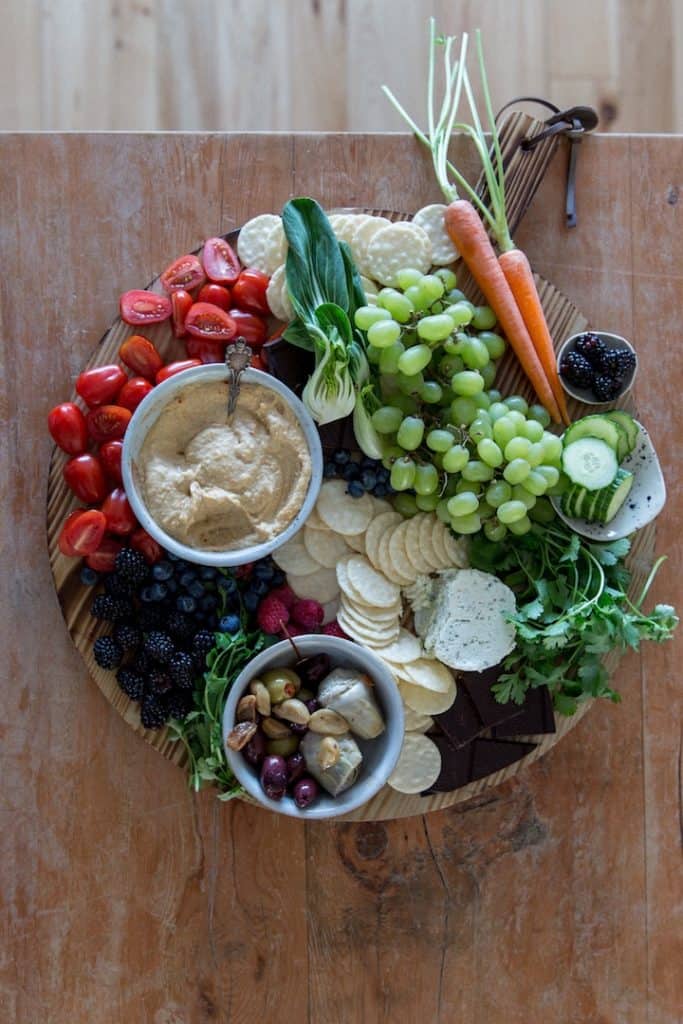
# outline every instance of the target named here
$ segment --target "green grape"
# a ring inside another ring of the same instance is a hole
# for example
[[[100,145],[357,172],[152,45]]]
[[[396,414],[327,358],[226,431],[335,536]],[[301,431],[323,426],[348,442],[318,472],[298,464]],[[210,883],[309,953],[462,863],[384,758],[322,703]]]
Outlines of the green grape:
[[[405,453],[402,448],[395,444],[390,444],[385,447],[382,461],[382,465],[389,471],[391,471],[394,461],[398,458],[403,457]]]
[[[543,446],[541,442],[532,443],[528,454],[526,457],[532,468],[535,468],[544,462],[544,457]]]
[[[371,419],[372,424],[377,431],[383,435],[393,433],[398,430],[403,418],[402,410],[392,406],[382,406],[372,414]]]
[[[450,410],[452,421],[457,425],[469,425],[476,419],[479,411],[477,406],[471,398],[457,397],[451,404]]]
[[[432,315],[420,319],[417,324],[417,333],[420,338],[430,342],[437,342],[442,341],[449,337],[453,330],[453,322],[450,317],[443,313]]]
[[[503,460],[503,454],[499,446],[489,437],[485,437],[477,443],[477,452],[481,460],[487,465],[496,468],[502,464]]]
[[[382,374],[380,378],[380,390],[381,396],[385,399],[387,399],[398,393],[398,385],[397,376],[394,374]]]
[[[491,418],[494,422],[507,415],[508,411],[507,407],[503,402],[493,401],[488,410]]]
[[[467,464],[469,460],[469,453],[467,448],[461,444],[454,444],[444,453],[443,462],[443,468],[448,473],[459,473]]]
[[[547,410],[541,404],[534,404],[529,407],[527,415],[532,419],[540,423],[545,429],[550,423],[550,416]]]
[[[435,510],[437,516],[443,523],[448,524],[450,523],[450,516],[448,512],[447,505],[447,500],[441,499],[438,503]]]
[[[412,268],[403,268],[396,273],[396,280],[399,288],[400,288],[404,291],[409,287],[417,284],[422,279],[422,274],[419,270]]]
[[[444,302],[439,300],[433,303],[430,307],[430,314],[438,314],[442,313],[445,307]]]
[[[558,482],[554,485],[549,485],[546,494],[550,496],[561,496],[572,485],[569,479],[564,473],[560,472]]]
[[[561,460],[563,445],[561,440],[558,436],[546,431],[541,442],[543,446],[544,459],[543,460],[545,464],[559,464]]]
[[[468,431],[470,437],[473,442],[477,444],[484,439],[490,439],[492,436],[492,426],[489,419],[478,415],[476,419],[470,424]]]
[[[448,337],[443,343],[443,351],[449,355],[459,355],[460,343],[453,337]],[[464,361],[463,366],[464,368]]]
[[[497,324],[497,319],[494,312],[490,307],[486,306],[476,306],[474,310],[474,314],[472,322],[474,327],[478,330],[483,330],[490,331]]]
[[[368,346],[368,354],[375,352],[379,352],[379,366],[380,372],[384,375],[394,375],[398,373],[398,368],[399,360],[405,349],[404,345],[399,341],[387,348],[376,349],[372,346]]]
[[[365,305],[358,308],[355,313],[354,320],[355,326],[361,330],[366,331],[375,323],[392,319],[388,310],[374,306]]]
[[[397,491],[403,491],[412,488],[415,479],[417,467],[413,459],[408,456],[402,456],[393,463],[390,475],[390,483],[392,488]]]
[[[481,370],[490,362],[488,350],[484,344],[477,338],[471,337],[461,344],[460,353],[466,366],[472,370]]]
[[[454,532],[463,535],[473,534],[479,532],[481,528],[481,520],[479,515],[474,513],[469,515],[455,517],[451,517],[450,524]]]
[[[399,372],[409,376],[413,376],[425,369],[431,360],[432,356],[432,351],[428,345],[415,345],[406,350],[400,357],[398,366]]]
[[[526,515],[519,519],[507,524],[509,531],[513,534],[519,536],[526,534],[530,531],[532,525],[528,515]]]
[[[479,506],[478,513],[482,522],[490,519],[495,516],[495,509],[489,505],[487,501],[481,501]]]
[[[533,442],[539,442],[542,440],[544,432],[542,425],[537,421],[532,419],[528,419],[521,429],[522,436]]]
[[[504,354],[506,350],[506,344],[503,338],[497,333],[489,331],[481,331],[479,334],[479,340],[486,346],[491,360],[496,360],[501,358]]]
[[[509,462],[517,458],[526,459],[531,449],[531,443],[527,438],[516,436],[507,443],[504,449],[505,459]]]
[[[393,501],[393,506],[398,513],[405,518],[411,517],[417,514],[418,508],[415,496],[411,494],[401,493],[394,496]]]
[[[397,432],[397,443],[406,450],[410,451],[414,451],[421,445],[424,434],[424,421],[418,417],[409,416],[404,418]]]
[[[431,429],[426,437],[426,443],[428,448],[435,452],[445,452],[449,450],[453,444],[453,435],[450,431],[441,429]]]
[[[423,295],[428,298],[430,304],[440,299],[444,294],[445,290],[443,281],[435,275],[423,275],[417,285],[421,290]]]
[[[525,415],[517,410],[510,410],[507,415],[511,422],[515,424],[517,434],[519,434],[526,421]]]
[[[413,487],[417,494],[424,496],[434,494],[437,490],[439,481],[437,469],[434,465],[428,464],[421,464],[417,466]]]
[[[483,378],[485,387],[489,387],[494,383],[497,371],[497,364],[493,362],[490,362],[480,370],[481,374]]]
[[[428,309],[431,303],[428,296],[425,296],[421,288],[418,284],[413,284],[405,288],[404,295],[411,303],[416,311],[424,311]]]
[[[381,348],[387,348],[399,340],[401,333],[401,326],[392,319],[387,320],[381,320],[371,325],[368,330],[367,335],[369,344]]]
[[[485,494],[486,500],[491,507],[497,508],[502,504],[510,500],[514,489],[504,480],[497,479],[493,481],[488,487]]]
[[[550,501],[544,497],[540,497],[537,501],[533,509],[529,510],[529,517],[532,521],[546,524],[552,522],[556,515],[555,511]]]
[[[419,395],[423,402],[430,405],[440,403],[443,398],[443,388],[437,381],[431,380],[426,380],[420,389]]]
[[[527,511],[535,506],[537,498],[525,488],[525,483],[515,485],[512,489],[511,499],[515,501],[520,501],[524,504]]]
[[[484,523],[484,533],[488,540],[492,542],[499,542],[503,540],[507,533],[507,527],[496,519],[492,519]]]
[[[380,358],[382,354],[385,350],[381,350],[376,348],[372,346],[368,346],[367,353],[367,359],[370,364],[379,366],[380,362]]]
[[[464,370],[464,363],[461,357],[457,355],[447,355],[440,360],[439,367],[439,372],[445,377],[452,377],[452,375],[463,370]]]
[[[548,483],[544,476],[534,468],[523,481],[524,488],[537,497],[545,494],[548,488]]]
[[[546,480],[548,489],[555,487],[558,483],[560,478],[560,472],[555,466],[539,465],[535,471],[543,476]]]
[[[526,517],[526,506],[520,501],[511,500],[500,505],[497,510],[497,516],[500,522],[507,526]]]
[[[424,383],[424,378],[421,372],[411,375],[404,374],[399,371],[397,380],[399,389],[404,395],[412,396],[418,394]]]
[[[461,472],[464,480],[471,481],[487,481],[493,478],[494,474],[494,469],[483,462],[478,460],[470,460]]]
[[[443,468],[443,453],[438,452],[434,452],[432,455],[432,463],[440,472]]]
[[[505,446],[517,435],[517,425],[510,418],[509,414],[496,419],[493,425],[493,438],[500,446]]]
[[[456,495],[448,500],[448,510],[450,515],[454,517],[468,515],[477,511],[479,504],[479,500],[476,494],[471,491],[465,491]]]
[[[380,291],[377,298],[378,307],[385,308],[396,321],[403,324],[409,322],[415,311],[413,305],[405,295],[395,289],[385,288]]]
[[[391,397],[391,403],[401,410],[406,415],[410,415],[418,411],[419,405],[415,398],[409,394],[399,393]]]
[[[473,400],[480,414],[485,413],[490,419],[489,410],[491,403],[486,391],[482,391],[473,397]]]
[[[528,462],[524,459],[520,458],[516,458],[509,462],[503,472],[504,478],[510,483],[514,485],[522,482],[531,472],[531,468]]]
[[[451,386],[456,394],[470,397],[484,390],[484,380],[480,373],[466,370],[454,374],[451,380]]]
[[[468,302],[465,295],[461,290],[454,288],[449,290],[445,296],[446,300],[451,304],[462,302]]]
[[[438,491],[428,494],[416,494],[416,502],[417,506],[420,511],[430,512],[435,511],[441,499]]]
[[[444,311],[445,315],[449,316],[456,327],[460,327],[469,325],[472,319],[472,309],[470,304],[465,302],[457,302],[447,306]]]
[[[510,410],[516,411],[525,416],[528,410],[528,404],[522,396],[516,395],[505,397],[504,401]]]
[[[457,281],[455,273],[450,269],[446,267],[439,268],[441,269],[436,270],[434,276],[438,277],[442,282],[447,293],[448,292],[455,288]]]
[[[457,481],[455,488],[455,494],[459,494],[469,492],[473,493],[478,496],[481,494],[482,488],[482,482],[477,480],[469,480],[461,477]]]
[[[490,389],[486,392],[492,403],[497,403],[502,402],[502,396],[500,391],[496,389]]]

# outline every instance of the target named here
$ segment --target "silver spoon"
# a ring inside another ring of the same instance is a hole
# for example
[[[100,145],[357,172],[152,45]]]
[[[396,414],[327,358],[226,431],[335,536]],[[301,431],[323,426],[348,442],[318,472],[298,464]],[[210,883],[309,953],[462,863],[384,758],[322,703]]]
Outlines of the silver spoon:
[[[228,421],[232,416],[235,410],[240,390],[241,378],[244,371],[251,363],[252,351],[244,338],[240,338],[233,344],[229,344],[226,349],[225,362],[229,372],[228,383],[228,402],[227,411]]]

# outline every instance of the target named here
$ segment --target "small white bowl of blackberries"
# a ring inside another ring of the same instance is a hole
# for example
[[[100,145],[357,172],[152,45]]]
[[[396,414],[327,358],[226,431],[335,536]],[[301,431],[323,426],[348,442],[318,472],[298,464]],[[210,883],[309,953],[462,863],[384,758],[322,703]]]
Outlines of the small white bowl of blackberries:
[[[589,331],[571,336],[563,345],[558,354],[558,370],[561,383],[567,393],[577,400],[587,404],[606,404],[617,400],[627,393],[633,385],[638,365],[636,353],[632,345],[621,336],[601,331]]]

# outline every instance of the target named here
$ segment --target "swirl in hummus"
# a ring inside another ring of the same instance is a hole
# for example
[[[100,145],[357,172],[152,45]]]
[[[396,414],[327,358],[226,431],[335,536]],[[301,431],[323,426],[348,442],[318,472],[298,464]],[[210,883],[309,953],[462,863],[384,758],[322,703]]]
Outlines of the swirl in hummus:
[[[243,384],[234,415],[227,421],[227,382],[189,385],[166,405],[146,436],[135,468],[143,498],[150,514],[165,532],[187,546],[208,550],[236,550],[264,542],[280,534],[296,516],[304,502],[311,478],[311,459],[305,435],[293,411],[278,393],[261,385]]]

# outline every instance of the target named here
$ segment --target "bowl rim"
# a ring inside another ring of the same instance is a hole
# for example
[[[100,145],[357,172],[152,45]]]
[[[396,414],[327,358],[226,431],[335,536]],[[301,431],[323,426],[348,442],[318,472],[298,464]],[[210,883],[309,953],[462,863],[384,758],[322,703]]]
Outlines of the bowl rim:
[[[236,566],[263,558],[284,544],[301,528],[311,512],[317,498],[322,481],[323,464],[322,445],[316,425],[303,403],[288,386],[268,373],[250,367],[245,370],[243,377],[244,382],[263,386],[277,393],[286,400],[300,424],[308,447],[311,463],[311,477],[305,498],[297,514],[282,532],[264,543],[233,551],[206,551],[188,546],[170,536],[156,522],[148,511],[136,482],[134,468],[135,456],[142,446],[146,434],[173,396],[184,388],[205,381],[221,381],[227,379],[228,369],[224,364],[215,363],[189,368],[171,376],[153,389],[136,408],[123,440],[121,469],[124,487],[133,511],[141,526],[167,551],[179,558],[194,564],[218,567]],[[158,412],[146,425],[143,434],[141,426],[150,410],[158,406]]]
[[[568,395],[583,404],[605,406],[620,399],[632,389],[637,373],[639,365],[638,354],[633,344],[627,338],[611,332],[594,329],[584,329],[568,337],[559,348],[556,355],[556,363],[558,376],[561,385]],[[560,364],[565,351],[571,347],[576,341],[587,333],[595,334],[600,338],[617,348],[624,348],[631,351],[635,355],[636,363],[628,379],[623,383],[618,395],[608,401],[601,401],[592,396],[587,389],[579,388],[565,381],[564,377],[560,371]]]
[[[307,634],[293,638],[303,654],[326,653],[340,662],[351,652],[360,652],[360,657],[371,662],[372,668],[367,670],[376,684],[379,679],[382,690],[379,696],[386,725],[385,732],[375,741],[386,744],[381,759],[381,769],[374,772],[360,793],[354,796],[355,784],[335,799],[326,793],[333,804],[302,809],[297,808],[292,798],[287,795],[280,801],[274,801],[265,795],[253,770],[245,761],[241,753],[228,748],[225,739],[233,726],[236,706],[250,677],[259,672],[270,659],[292,651],[292,646],[287,639],[266,648],[247,663],[232,684],[224,706],[221,725],[223,749],[230,768],[249,796],[264,809],[302,820],[322,820],[340,817],[359,808],[375,797],[386,783],[398,760],[404,737],[404,714],[402,700],[391,670],[372,650],[351,640],[322,634]]]

